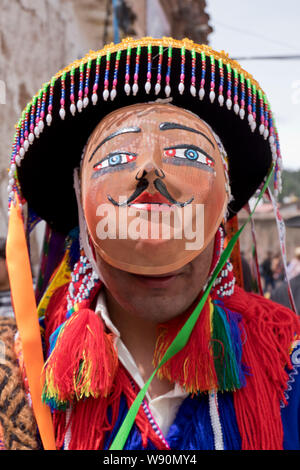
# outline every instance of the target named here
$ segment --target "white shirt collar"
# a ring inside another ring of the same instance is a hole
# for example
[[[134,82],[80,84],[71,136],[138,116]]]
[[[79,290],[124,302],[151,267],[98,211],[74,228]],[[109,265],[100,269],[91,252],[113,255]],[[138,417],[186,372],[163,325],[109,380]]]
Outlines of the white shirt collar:
[[[170,426],[174,420],[178,409],[183,400],[188,396],[188,393],[183,390],[179,384],[175,383],[173,390],[153,399],[146,393],[148,404],[154,418],[164,434],[166,434]],[[119,331],[112,322],[109,316],[105,296],[104,290],[101,290],[98,296],[95,312],[100,315],[109,331],[111,331],[115,337],[114,342],[118,352],[118,356],[120,361],[141,389],[145,384],[143,379],[133,357],[123,342]]]

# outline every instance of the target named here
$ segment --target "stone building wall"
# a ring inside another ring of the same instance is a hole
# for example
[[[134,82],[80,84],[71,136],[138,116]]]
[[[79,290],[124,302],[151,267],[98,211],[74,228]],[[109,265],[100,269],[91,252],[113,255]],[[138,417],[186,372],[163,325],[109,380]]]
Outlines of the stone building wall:
[[[102,21],[103,11],[101,4],[98,0],[40,0],[0,0],[0,84],[0,142],[0,236],[6,236],[7,230],[7,168],[9,163],[14,127],[27,103],[40,88],[42,84],[47,81],[59,70],[69,63],[83,56],[87,50],[101,47],[103,29],[95,24],[93,28],[87,26],[88,21]],[[43,225],[33,233],[33,265],[38,257],[42,237]],[[84,4],[86,8],[83,16],[80,9]],[[90,16],[86,18],[87,11]],[[111,35],[111,27],[109,33]]]
[[[46,81],[59,70],[69,63],[84,56],[89,49],[98,50],[106,43],[113,41],[112,0],[0,0],[0,236],[6,236],[7,228],[7,171],[15,125],[27,103]],[[121,5],[119,22],[121,38],[128,35],[138,37],[148,35],[156,37],[174,34],[174,13],[171,7],[178,11],[178,0],[166,3],[162,0],[122,0]],[[193,15],[198,10],[203,8],[205,0],[186,0],[193,9]],[[32,245],[37,247],[32,256],[37,259],[41,242]],[[37,239],[42,239],[37,231]],[[182,26],[180,31],[184,32]]]

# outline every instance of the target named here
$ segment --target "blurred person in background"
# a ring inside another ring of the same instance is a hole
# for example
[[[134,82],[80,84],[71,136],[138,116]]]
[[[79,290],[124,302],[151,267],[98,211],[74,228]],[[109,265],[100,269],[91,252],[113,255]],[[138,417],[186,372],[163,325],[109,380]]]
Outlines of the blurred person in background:
[[[299,246],[297,247],[296,247],[294,252],[294,256],[290,262],[287,269],[287,275],[289,279],[292,279],[300,274],[300,246]]]
[[[267,252],[267,256],[261,265],[261,276],[263,277],[264,281],[264,290],[266,293],[271,291],[273,289],[274,285],[274,279],[272,267],[272,253],[270,250]]]

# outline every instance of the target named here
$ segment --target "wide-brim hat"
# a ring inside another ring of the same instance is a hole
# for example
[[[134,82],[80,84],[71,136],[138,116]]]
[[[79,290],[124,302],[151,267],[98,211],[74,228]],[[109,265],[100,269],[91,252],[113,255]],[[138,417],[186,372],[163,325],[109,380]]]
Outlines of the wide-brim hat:
[[[13,200],[16,190],[36,215],[47,221],[52,228],[65,234],[78,225],[77,205],[73,187],[73,169],[79,166],[83,149],[92,131],[103,117],[115,109],[137,103],[151,102],[161,98],[172,97],[172,104],[191,111],[207,122],[220,137],[227,152],[229,160],[229,176],[233,199],[229,205],[229,217],[237,213],[246,203],[266,177],[273,160],[275,164],[275,192],[278,190],[281,159],[278,137],[273,117],[266,95],[252,76],[224,52],[217,52],[205,45],[198,45],[187,39],[182,40],[145,38],[137,40],[127,38],[119,44],[111,44],[96,52],[92,51],[81,60],[76,61],[54,76],[27,105],[17,126],[12,153],[9,186],[9,200]]]

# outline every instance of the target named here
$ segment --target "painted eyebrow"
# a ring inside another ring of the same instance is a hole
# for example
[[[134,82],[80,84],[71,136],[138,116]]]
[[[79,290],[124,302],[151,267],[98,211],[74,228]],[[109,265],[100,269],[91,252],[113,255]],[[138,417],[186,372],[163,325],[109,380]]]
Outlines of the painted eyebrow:
[[[182,125],[178,123],[166,122],[162,122],[159,127],[161,131],[176,129],[186,130],[187,131],[191,132],[196,133],[203,136],[203,137],[207,139],[207,141],[211,144],[213,148],[215,148],[214,144],[207,136],[207,135],[200,131],[190,127]]]
[[[116,131],[103,139],[98,145],[93,152],[88,161],[90,162],[99,148],[105,143],[110,140],[119,135],[127,133],[137,133],[141,132],[141,128],[137,127],[126,127],[128,128],[123,128]]]

